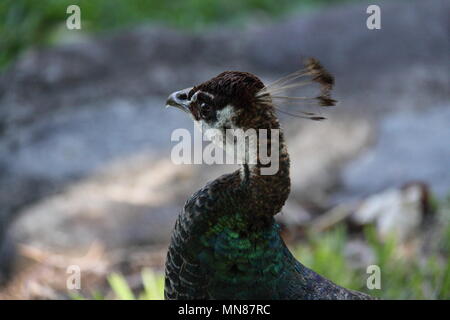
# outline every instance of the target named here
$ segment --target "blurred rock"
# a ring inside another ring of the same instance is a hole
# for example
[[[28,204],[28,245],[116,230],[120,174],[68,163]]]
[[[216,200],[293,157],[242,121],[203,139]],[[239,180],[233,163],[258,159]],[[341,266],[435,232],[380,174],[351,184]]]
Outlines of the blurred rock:
[[[82,295],[86,297],[90,296],[101,287],[105,286],[105,279],[111,268],[114,263],[105,253],[104,248],[94,242],[84,253],[65,252],[61,254],[56,254],[50,251],[43,250],[35,247],[23,245],[20,246],[20,260],[21,266],[20,270],[15,277],[0,293],[0,300],[11,299],[68,299],[70,294]],[[71,290],[67,288],[67,279],[72,273],[67,272],[69,266],[77,266],[81,271],[80,286],[79,290],[75,289]]]
[[[335,95],[340,102],[339,108],[368,117],[383,117],[388,113],[395,110],[416,109],[423,110],[449,102],[449,90],[448,55],[450,51],[450,29],[448,15],[450,8],[450,2],[445,0],[432,0],[425,2],[420,0],[398,1],[386,0],[377,2],[382,12],[382,29],[374,31],[366,28],[366,9],[373,2],[367,1],[360,1],[342,5],[336,5],[323,10],[300,16],[295,16],[282,23],[256,27],[247,37],[247,41],[243,43],[246,57],[251,63],[252,68],[264,70],[270,74],[289,73],[298,68],[300,57],[316,56],[336,77],[336,86]]]
[[[400,112],[389,115],[379,124],[378,137],[375,145],[359,157],[347,164],[342,174],[343,190],[340,194],[340,199],[362,197],[389,187],[399,187],[406,182],[416,180],[425,182],[431,187],[432,191],[440,197],[445,196],[450,189],[450,150],[449,146],[450,136],[449,124],[450,120],[450,103],[444,106],[432,108],[425,112]]]
[[[342,166],[348,161],[360,153],[374,138],[373,128],[367,120],[354,118],[349,119],[336,117],[327,121],[319,122],[308,122],[297,128],[293,123],[286,133],[288,149],[291,160],[291,196],[306,204],[313,204],[326,207],[329,203],[328,196],[331,191],[339,187],[340,181],[339,173]]]
[[[11,236],[11,230],[0,230],[0,288],[7,284],[12,275],[14,268],[16,265],[16,245]],[[4,229],[10,226],[8,225],[3,225]],[[0,225],[0,228],[2,228],[2,225]]]
[[[330,229],[335,226],[344,221],[348,221],[348,219],[355,210],[357,205],[353,202],[345,202],[338,205],[325,212],[312,221],[311,226],[311,230],[318,233],[323,232]]]
[[[344,254],[349,264],[353,268],[357,268],[366,269],[370,265],[375,264],[373,263],[377,260],[372,248],[365,242],[360,240],[354,239],[356,240],[351,240],[346,243],[344,250]]]
[[[375,224],[378,235],[382,240],[394,235],[396,239],[401,242],[410,239],[418,232],[424,216],[426,214],[424,201],[428,201],[427,189],[423,184],[417,183],[413,183],[407,185],[400,189],[389,189],[381,193],[370,196],[363,202],[351,217],[354,222],[361,225],[371,224]]]
[[[291,232],[296,232],[299,228],[306,227],[311,220],[312,219],[312,215],[302,207],[293,201],[289,199],[285,204],[280,214],[276,215],[275,219],[280,225],[286,229]]]
[[[29,207],[22,212],[22,216],[14,225],[14,234],[15,240],[21,243],[26,243],[48,250],[85,250],[94,243],[99,243],[106,248],[121,248],[135,245],[166,242],[169,240],[173,224],[186,198],[178,198],[179,193],[184,193],[191,178],[190,171],[185,171],[183,167],[174,165],[169,161],[153,162],[153,166],[148,166],[149,158],[142,156],[129,161],[126,166],[122,164],[111,167],[102,174],[96,175],[82,182],[74,184],[64,192],[47,198]]]

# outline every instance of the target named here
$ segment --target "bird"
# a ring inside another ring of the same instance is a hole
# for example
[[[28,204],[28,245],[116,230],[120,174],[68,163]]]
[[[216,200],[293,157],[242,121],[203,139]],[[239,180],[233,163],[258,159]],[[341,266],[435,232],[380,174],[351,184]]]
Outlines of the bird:
[[[269,145],[272,130],[278,130],[277,156],[274,160],[277,164],[278,170],[273,174],[262,174],[268,166],[257,156],[256,161],[250,162],[246,152],[237,171],[218,177],[193,194],[186,202],[175,223],[167,253],[165,268],[164,298],[168,300],[203,300],[216,299],[229,300],[266,299],[270,300],[373,299],[369,295],[339,286],[305,266],[294,257],[280,235],[280,228],[273,217],[281,210],[290,193],[289,157],[282,129],[277,114],[277,110],[297,117],[320,121],[325,117],[313,112],[287,112],[282,109],[277,101],[292,103],[298,102],[323,107],[334,106],[337,101],[331,98],[330,92],[334,84],[334,78],[317,59],[308,58],[303,69],[286,76],[266,86],[258,77],[251,73],[239,71],[226,71],[198,85],[171,93],[166,102],[166,107],[174,107],[186,112],[202,130],[211,129],[223,138],[210,137],[213,142],[221,144],[230,129],[254,130],[266,129]],[[312,84],[319,85],[320,95],[313,97],[293,97],[282,95],[286,90]]]

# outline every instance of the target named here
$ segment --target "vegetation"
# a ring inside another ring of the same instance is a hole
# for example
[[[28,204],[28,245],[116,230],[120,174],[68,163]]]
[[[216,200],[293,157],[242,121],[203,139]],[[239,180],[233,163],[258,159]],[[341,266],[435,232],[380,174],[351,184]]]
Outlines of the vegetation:
[[[347,234],[344,227],[340,226],[334,230],[320,235],[313,236],[309,245],[299,247],[295,250],[296,254],[304,264],[340,285],[370,294],[383,299],[450,299],[450,262],[447,251],[444,256],[434,251],[430,256],[424,257],[417,256],[405,257],[393,237],[383,242],[377,239],[374,228],[370,227],[365,230],[365,238],[375,256],[374,264],[380,267],[381,273],[381,288],[369,290],[366,285],[366,280],[371,275],[366,273],[366,268],[351,268],[344,254],[344,248],[347,241]],[[450,229],[447,225],[446,235],[450,235]]]
[[[116,0],[1,0],[0,5],[0,68],[3,67],[25,49],[31,46],[51,44],[58,39],[57,35],[65,26],[67,15],[66,10],[69,5],[76,4],[81,7],[82,32],[101,32],[151,22],[162,23],[174,27],[195,30],[200,30],[206,26],[227,23],[239,23],[251,16],[258,16],[277,17],[296,8],[300,9],[340,2],[349,0],[243,0],[239,1],[219,0],[173,0],[169,1],[151,0],[132,0],[128,1]]]

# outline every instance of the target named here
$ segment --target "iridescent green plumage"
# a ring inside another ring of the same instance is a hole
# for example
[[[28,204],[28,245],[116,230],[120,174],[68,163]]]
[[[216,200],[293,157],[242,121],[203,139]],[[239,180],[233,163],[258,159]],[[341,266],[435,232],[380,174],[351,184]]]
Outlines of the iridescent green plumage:
[[[233,186],[235,180],[239,179],[239,172],[221,177],[197,192],[187,203],[175,226],[166,264],[166,284],[165,295],[167,299],[355,299],[368,298],[365,295],[342,288],[336,285],[305,267],[294,258],[284,243],[280,235],[278,226],[271,217],[264,221],[256,221],[246,205],[237,206],[243,211],[236,211],[236,207],[227,205],[227,199],[245,201],[248,197],[247,186],[242,184],[235,188],[223,188],[224,184]]]

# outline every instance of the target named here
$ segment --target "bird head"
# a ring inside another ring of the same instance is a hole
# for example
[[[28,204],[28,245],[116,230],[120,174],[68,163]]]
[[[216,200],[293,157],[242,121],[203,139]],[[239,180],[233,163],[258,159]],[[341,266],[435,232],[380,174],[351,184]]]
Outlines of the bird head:
[[[193,120],[202,130],[209,129],[214,129],[226,136],[226,129],[271,129],[278,128],[278,122],[274,110],[285,112],[277,106],[276,100],[286,103],[317,105],[323,107],[334,105],[336,101],[330,98],[329,94],[334,82],[333,78],[321,65],[316,59],[308,59],[305,64],[305,68],[284,77],[267,86],[256,76],[248,72],[232,71],[226,71],[207,81],[193,87],[174,92],[167,99],[166,106],[176,107],[189,114]],[[281,95],[285,90],[315,83],[319,85],[320,95],[310,98],[306,97],[293,97]],[[315,120],[321,120],[325,118],[310,112],[299,111],[301,114],[284,112],[293,116]],[[302,81],[298,81],[301,77]]]
[[[191,88],[184,89],[173,93],[167,99],[166,105],[175,107],[187,112],[198,126],[203,129],[216,129],[223,132],[227,129],[239,129],[256,128],[261,125],[254,119],[259,113],[268,111],[268,105],[258,106],[257,93],[261,91],[264,86],[260,79],[252,74],[246,72],[232,71],[226,71],[209,80]]]

